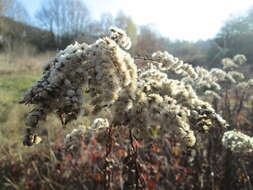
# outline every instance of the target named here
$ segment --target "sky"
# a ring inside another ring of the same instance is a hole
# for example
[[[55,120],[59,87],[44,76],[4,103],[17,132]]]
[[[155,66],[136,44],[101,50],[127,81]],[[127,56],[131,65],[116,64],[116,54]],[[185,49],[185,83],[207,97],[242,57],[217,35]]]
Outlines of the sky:
[[[252,6],[253,6],[253,0],[154,0],[84,0],[85,3],[94,19],[99,19],[102,13],[108,12],[115,16],[120,11],[122,11],[133,18],[134,22],[139,25],[143,25],[152,24],[162,35],[170,38],[171,39],[178,39],[183,40],[196,41],[200,39],[205,40],[215,36],[226,19],[227,19],[232,15],[242,14]],[[45,0],[20,0],[28,11],[30,15],[33,15],[40,7]]]

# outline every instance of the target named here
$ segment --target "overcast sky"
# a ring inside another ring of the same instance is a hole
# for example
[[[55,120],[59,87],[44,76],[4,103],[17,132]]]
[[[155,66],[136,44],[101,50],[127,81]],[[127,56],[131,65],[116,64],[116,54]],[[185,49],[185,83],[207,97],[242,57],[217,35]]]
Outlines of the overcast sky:
[[[217,33],[223,22],[233,14],[240,14],[247,10],[251,6],[253,6],[253,0],[154,0],[156,1],[148,0],[84,0],[84,1],[91,12],[93,18],[98,19],[102,13],[109,12],[113,15],[115,15],[121,10],[132,17],[136,23],[140,25],[153,24],[162,35],[175,39],[195,40],[212,38]],[[40,6],[43,0],[20,0],[28,10],[32,16]]]

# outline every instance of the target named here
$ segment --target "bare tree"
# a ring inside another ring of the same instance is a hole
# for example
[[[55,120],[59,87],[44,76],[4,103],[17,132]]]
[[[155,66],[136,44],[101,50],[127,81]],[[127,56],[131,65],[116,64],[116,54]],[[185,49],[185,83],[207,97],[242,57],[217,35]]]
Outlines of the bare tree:
[[[107,29],[114,25],[114,20],[113,16],[109,13],[103,13],[101,16],[100,21],[100,25],[102,29],[104,32],[105,33],[109,30]]]
[[[0,0],[0,42],[1,48],[2,48],[6,51],[9,63],[13,56],[10,54],[13,52],[14,48],[16,48],[27,45],[25,40],[26,36],[26,33],[24,29],[24,24],[22,23],[29,23],[29,16],[26,10],[20,1],[16,0]],[[24,48],[21,49],[24,50]]]
[[[138,36],[138,40],[136,46],[137,52],[135,53],[139,54],[150,55],[154,52],[160,50],[165,50],[166,48],[166,38],[164,38],[157,33],[158,32],[151,27],[153,26],[151,26],[145,25],[147,26],[142,26],[140,27],[140,31]]]
[[[77,37],[80,33],[84,32],[84,29],[89,18],[89,12],[85,4],[80,0],[71,0],[73,1],[65,0],[46,0],[40,10],[37,12],[36,17],[39,23],[39,25],[52,32],[57,36],[57,43],[60,44],[64,37],[65,38],[73,38]]]
[[[29,15],[27,11],[21,2],[17,0],[0,0],[0,14],[1,16],[5,16],[13,19],[17,21],[28,23],[29,21]]]

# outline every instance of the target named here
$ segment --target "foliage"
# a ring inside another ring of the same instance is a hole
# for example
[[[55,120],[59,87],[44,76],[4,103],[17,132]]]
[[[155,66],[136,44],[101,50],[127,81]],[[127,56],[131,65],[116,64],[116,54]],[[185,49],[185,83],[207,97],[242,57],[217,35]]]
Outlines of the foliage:
[[[250,63],[251,64],[253,60],[252,53],[251,53],[253,49],[252,43],[253,29],[252,31],[253,21],[253,7],[251,7],[245,14],[231,17],[226,21],[220,30],[220,31],[217,35],[217,40],[221,47],[227,48],[227,51],[226,56],[232,56],[236,54],[237,53],[244,54],[248,59]]]

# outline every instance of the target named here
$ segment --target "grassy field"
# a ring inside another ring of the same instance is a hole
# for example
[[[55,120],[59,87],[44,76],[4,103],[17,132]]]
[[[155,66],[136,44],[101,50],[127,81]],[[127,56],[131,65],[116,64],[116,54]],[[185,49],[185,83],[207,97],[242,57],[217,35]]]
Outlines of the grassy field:
[[[20,133],[23,126],[22,120],[26,111],[28,111],[26,107],[18,104],[18,103],[24,92],[31,84],[39,78],[39,63],[36,65],[33,61],[26,59],[26,61],[22,60],[22,62],[18,59],[13,59],[10,61],[6,55],[2,54],[0,57],[0,118],[0,128],[1,144],[13,144],[16,140]]]

